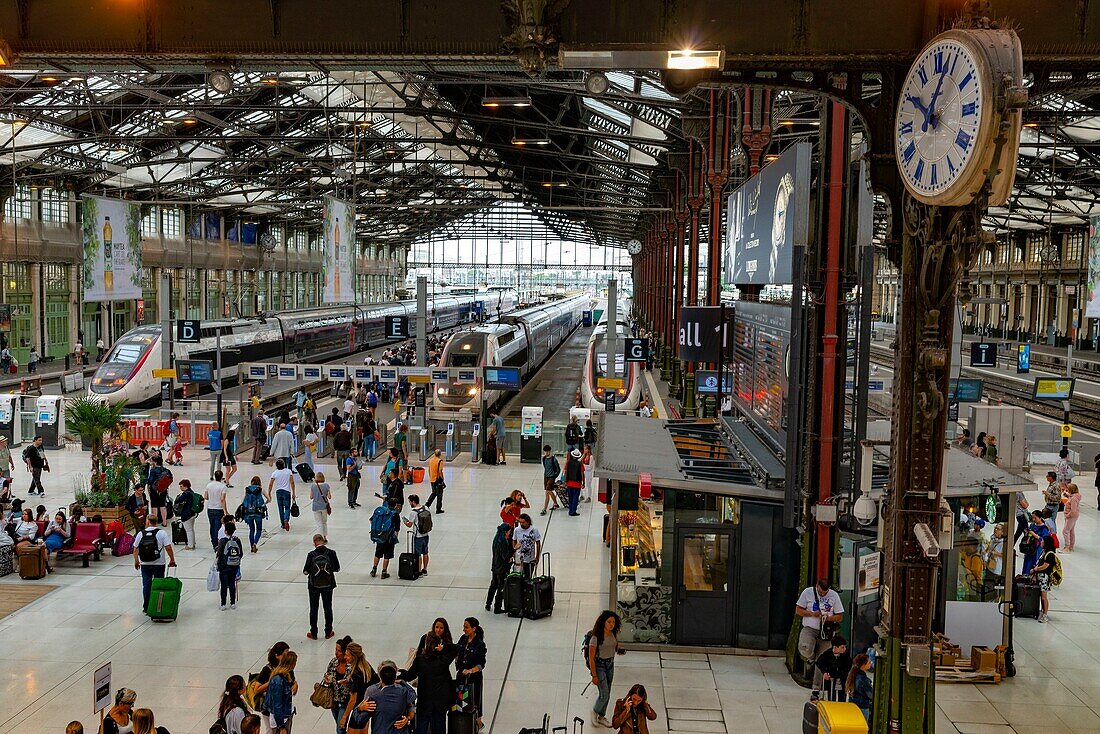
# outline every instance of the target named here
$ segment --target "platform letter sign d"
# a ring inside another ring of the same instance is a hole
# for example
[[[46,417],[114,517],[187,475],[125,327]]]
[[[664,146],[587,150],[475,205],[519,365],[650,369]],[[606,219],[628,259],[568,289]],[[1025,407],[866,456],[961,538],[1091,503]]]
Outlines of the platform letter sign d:
[[[179,343],[199,343],[201,338],[201,322],[198,320],[177,320],[176,325],[176,341]]]
[[[649,351],[648,339],[630,338],[625,340],[625,361],[628,363],[646,363]]]

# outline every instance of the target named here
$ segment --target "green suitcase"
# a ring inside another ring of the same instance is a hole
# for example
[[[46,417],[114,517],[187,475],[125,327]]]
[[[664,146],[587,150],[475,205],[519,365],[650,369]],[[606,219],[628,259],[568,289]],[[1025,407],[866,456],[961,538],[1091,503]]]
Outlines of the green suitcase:
[[[152,620],[158,622],[171,622],[177,618],[183,584],[179,578],[170,576],[162,578],[153,578],[148,607],[146,611]]]

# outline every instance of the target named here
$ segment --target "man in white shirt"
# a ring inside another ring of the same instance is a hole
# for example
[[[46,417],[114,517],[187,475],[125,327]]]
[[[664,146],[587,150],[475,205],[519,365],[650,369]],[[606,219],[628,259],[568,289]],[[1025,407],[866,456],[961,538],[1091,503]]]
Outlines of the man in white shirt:
[[[166,566],[175,567],[176,562],[170,538],[164,528],[157,525],[154,517],[145,517],[145,527],[136,536],[133,553],[135,568],[142,573],[143,613],[147,610],[153,578],[165,578]]]
[[[345,421],[352,420],[355,416],[357,407],[355,402],[350,395],[344,400],[343,407],[343,416]]]
[[[639,413],[641,417],[652,418],[652,410],[647,400],[643,398],[639,409]]]
[[[811,668],[818,655],[831,644],[832,631],[822,637],[822,623],[829,625],[838,625],[843,618],[844,610],[839,594],[830,588],[828,579],[818,579],[817,584],[804,590],[796,603],[795,614],[803,619],[798,642],[798,652]]]
[[[223,480],[223,474],[221,470],[216,470],[214,474],[214,480],[208,483],[203,494],[206,504],[207,513],[210,526],[210,536],[213,549],[217,549],[219,540],[218,535],[224,517],[228,514],[227,487]]]
[[[271,474],[268,491],[269,495],[274,490],[279,511],[281,525],[285,531],[289,531],[290,508],[295,498],[295,489],[294,472],[289,468],[284,459],[279,459],[276,463],[276,469]]]
[[[410,506],[402,518],[405,527],[413,530],[413,552],[418,556],[419,566],[418,564],[419,575],[426,575],[429,557],[428,548],[432,520],[430,510],[421,506],[419,495],[410,493],[408,500]],[[418,523],[419,513],[425,513],[428,529],[422,532]]]

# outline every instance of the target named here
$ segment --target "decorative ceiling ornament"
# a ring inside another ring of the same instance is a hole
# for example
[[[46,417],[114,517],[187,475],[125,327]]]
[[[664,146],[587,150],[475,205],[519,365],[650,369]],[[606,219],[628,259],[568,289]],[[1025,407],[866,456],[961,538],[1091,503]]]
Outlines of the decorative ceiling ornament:
[[[569,4],[570,0],[502,0],[501,9],[510,31],[501,38],[505,48],[517,54],[519,63],[526,73],[533,77],[541,76],[550,60],[557,55],[560,33],[559,23],[562,12]]]

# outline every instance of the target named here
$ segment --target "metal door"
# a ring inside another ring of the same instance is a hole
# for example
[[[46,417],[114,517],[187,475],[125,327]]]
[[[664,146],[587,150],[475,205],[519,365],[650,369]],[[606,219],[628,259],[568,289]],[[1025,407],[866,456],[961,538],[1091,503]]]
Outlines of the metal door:
[[[735,547],[734,528],[721,526],[699,525],[677,527],[675,587],[675,643],[687,645],[733,645],[735,599],[733,551]]]

